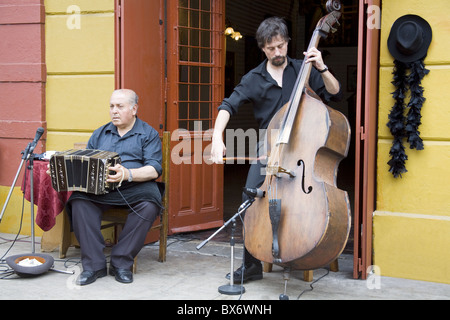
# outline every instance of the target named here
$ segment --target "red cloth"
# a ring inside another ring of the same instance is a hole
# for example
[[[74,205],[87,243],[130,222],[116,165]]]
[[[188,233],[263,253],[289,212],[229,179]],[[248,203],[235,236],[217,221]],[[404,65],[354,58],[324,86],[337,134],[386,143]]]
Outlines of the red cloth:
[[[36,215],[36,224],[44,231],[50,230],[55,224],[56,220],[56,216],[62,212],[67,201],[71,194],[71,192],[58,192],[53,189],[50,176],[46,174],[48,161],[41,161],[33,160],[33,186],[34,204],[38,207]],[[30,188],[30,172],[27,168],[26,176],[22,183],[22,192],[24,192],[25,198],[29,201],[31,201]]]

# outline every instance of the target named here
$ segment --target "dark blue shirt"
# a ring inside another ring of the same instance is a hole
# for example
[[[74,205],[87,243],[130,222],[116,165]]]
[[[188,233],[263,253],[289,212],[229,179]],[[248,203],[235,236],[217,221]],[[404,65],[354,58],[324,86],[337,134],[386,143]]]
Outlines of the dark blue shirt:
[[[248,102],[253,103],[254,109],[254,115],[260,127],[264,129],[269,125],[270,121],[279,109],[289,101],[299,72],[303,61],[294,59],[287,57],[288,62],[286,67],[283,72],[283,87],[280,87],[266,69],[267,59],[254,69],[243,76],[240,83],[235,88],[233,93],[228,98],[224,99],[222,103],[219,107],[219,110],[226,110],[232,115],[236,114],[239,107]],[[312,90],[326,103],[331,100],[336,101],[341,100],[343,95],[341,87],[338,93],[335,96],[327,92],[321,74],[314,68],[312,68],[309,80],[309,84]]]
[[[123,166],[130,169],[139,168],[145,166],[153,166],[160,176],[162,172],[162,149],[159,134],[154,128],[138,118],[137,117],[133,128],[122,137],[118,134],[117,127],[111,122],[95,130],[88,142],[87,149],[96,149],[116,152],[120,155],[121,161]]]

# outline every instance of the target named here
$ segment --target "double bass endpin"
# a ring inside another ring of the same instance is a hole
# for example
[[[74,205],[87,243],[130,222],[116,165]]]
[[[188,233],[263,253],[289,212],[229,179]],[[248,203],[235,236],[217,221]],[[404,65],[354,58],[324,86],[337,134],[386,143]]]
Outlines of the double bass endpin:
[[[289,267],[285,267],[284,270],[283,277],[285,282],[284,287],[284,293],[282,294],[280,294],[279,299],[282,300],[289,300],[289,296],[285,293],[287,293],[287,282],[288,282],[290,278],[290,274],[291,268]]]

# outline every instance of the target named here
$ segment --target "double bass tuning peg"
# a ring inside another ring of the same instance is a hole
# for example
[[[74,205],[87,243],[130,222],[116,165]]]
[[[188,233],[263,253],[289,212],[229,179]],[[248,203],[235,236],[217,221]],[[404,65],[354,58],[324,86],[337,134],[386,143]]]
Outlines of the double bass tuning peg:
[[[335,24],[333,23],[334,24],[330,24],[327,20],[326,23],[330,29],[331,33],[335,33],[337,30],[338,29],[333,26]],[[336,26],[340,26],[339,20],[332,14],[330,15],[334,18]]]
[[[336,11],[340,11],[341,9],[341,5],[340,0],[328,0],[326,4],[326,8],[328,12]]]

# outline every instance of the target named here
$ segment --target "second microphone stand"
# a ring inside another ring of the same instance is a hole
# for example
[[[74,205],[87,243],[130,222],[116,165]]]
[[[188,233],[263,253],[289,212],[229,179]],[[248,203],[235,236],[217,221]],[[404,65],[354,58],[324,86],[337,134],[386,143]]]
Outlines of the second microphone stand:
[[[30,185],[24,184],[25,189],[30,186],[31,223],[31,253],[15,255],[6,260],[9,266],[18,274],[22,276],[38,275],[47,271],[52,268],[54,260],[52,256],[44,254],[35,254],[35,232],[34,193],[34,182],[33,178],[34,174],[34,156],[33,151],[36,145],[36,143],[39,138],[35,138],[34,142],[29,144],[23,152],[22,159],[2,210],[0,214],[0,223],[2,219],[14,188],[22,168],[24,164],[28,163],[25,170],[25,178],[28,172],[30,179]],[[27,258],[38,258],[36,257],[42,258],[44,262],[41,266],[25,267],[20,266],[17,262]]]
[[[29,163],[26,169],[30,176],[30,192],[31,214],[31,238],[32,236],[31,243],[31,249],[32,253],[35,253],[35,241],[34,218],[35,218],[34,211],[34,190],[33,171],[34,163],[33,165],[34,155],[33,153],[34,147],[30,142],[22,153],[22,159],[11,187],[5,202],[1,213],[0,214],[0,222],[1,222],[16,183],[22,168],[24,164]],[[25,189],[27,187],[25,183]],[[26,177],[27,172],[25,172]]]
[[[208,242],[222,230],[226,227],[231,223],[232,223],[231,235],[230,240],[231,253],[230,276],[230,284],[221,286],[217,289],[220,293],[230,295],[236,295],[241,294],[245,292],[245,288],[241,285],[234,285],[234,248],[235,242],[234,235],[236,227],[236,218],[240,216],[243,213],[252,205],[255,200],[254,198],[250,198],[243,203],[239,208],[237,213],[231,218],[220,228],[208,238],[198,245],[195,249],[199,250]]]

